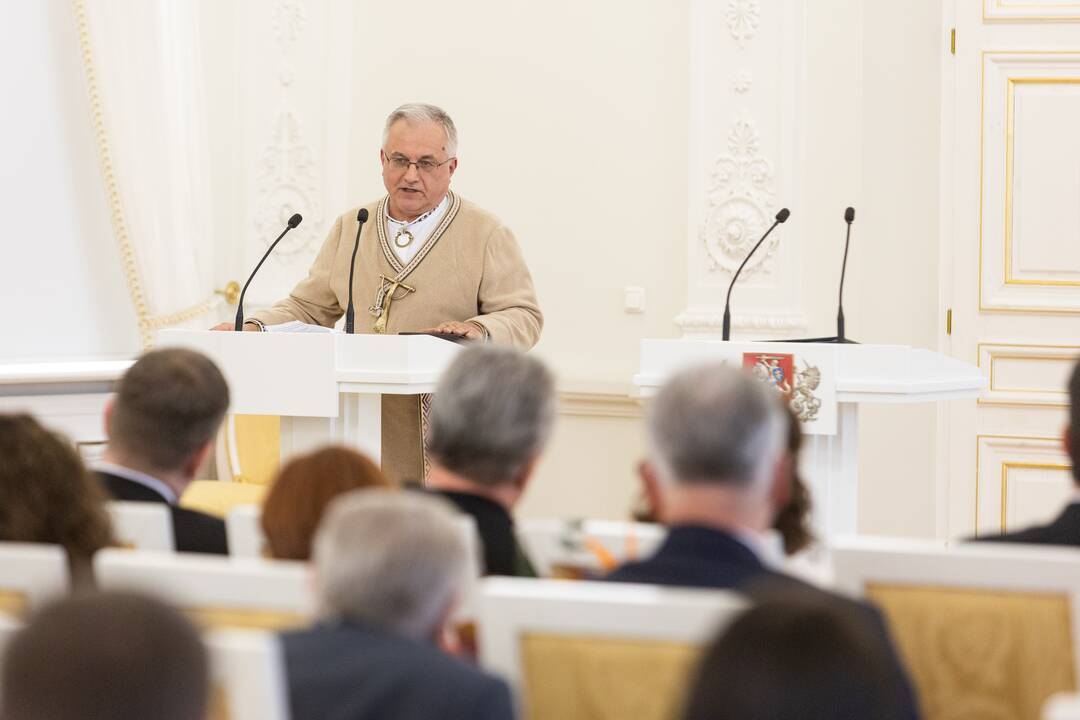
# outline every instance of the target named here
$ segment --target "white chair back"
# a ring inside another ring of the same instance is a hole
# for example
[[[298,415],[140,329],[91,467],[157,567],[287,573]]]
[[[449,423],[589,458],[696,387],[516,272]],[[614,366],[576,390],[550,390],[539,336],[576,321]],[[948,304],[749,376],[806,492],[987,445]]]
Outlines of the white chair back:
[[[168,506],[160,503],[124,501],[108,501],[107,507],[114,533],[118,542],[133,549],[157,551],[174,551],[174,539],[171,516]]]
[[[626,561],[650,556],[667,536],[664,526],[647,523],[594,520],[554,519],[522,519],[516,525],[519,542],[541,577],[550,577],[554,575],[599,575]]]
[[[252,627],[262,629],[281,629],[305,624],[313,617],[315,604],[307,564],[301,562],[227,557],[207,555],[114,550],[101,550],[95,557],[94,566],[99,586],[105,589],[127,588],[152,593],[187,611],[198,623],[210,627]]]
[[[261,527],[261,508],[256,505],[239,505],[232,508],[226,516],[226,528],[230,555],[234,557],[259,558],[264,557],[263,553],[266,546],[266,538]]]
[[[735,593],[726,591],[686,589],[619,583],[494,577],[482,580],[480,585],[479,648],[482,665],[520,687],[522,680],[522,640],[530,634],[577,636],[704,645],[747,606],[746,600]]]
[[[281,646],[277,634],[247,630],[218,630],[205,634],[205,643],[210,653],[214,709],[230,720],[289,720],[288,692]]]
[[[482,547],[475,521],[471,515],[460,514],[456,519],[459,532],[466,549],[466,564],[462,595],[456,615],[457,622],[469,622],[475,620],[478,612],[478,584],[481,577],[482,553]]]
[[[68,560],[65,550],[57,545],[25,543],[0,542],[0,614],[18,619],[41,604],[68,592],[70,585]]]
[[[1080,720],[1080,694],[1066,693],[1059,693],[1048,699],[1042,711],[1042,720]]]

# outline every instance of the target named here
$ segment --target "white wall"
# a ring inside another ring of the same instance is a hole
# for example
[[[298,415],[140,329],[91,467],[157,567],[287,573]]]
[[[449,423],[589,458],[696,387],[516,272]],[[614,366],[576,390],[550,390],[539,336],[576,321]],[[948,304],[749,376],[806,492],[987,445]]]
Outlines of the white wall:
[[[6,314],[0,350],[0,362],[45,359],[129,355],[139,348],[135,322],[107,213],[90,123],[71,6],[66,0],[4,3],[5,42],[0,43],[0,95],[8,100],[0,124],[0,157],[0,207],[4,220],[0,284]]]
[[[464,5],[421,0],[407,6],[387,2],[353,7],[352,42],[332,51],[351,64],[352,83],[342,88],[350,106],[347,205],[368,201],[383,193],[377,161],[383,117],[396,104],[417,99],[442,104],[455,116],[461,135],[461,163],[454,185],[462,194],[499,214],[515,230],[532,269],[547,322],[538,352],[554,364],[565,392],[559,429],[523,512],[623,517],[635,491],[634,464],[643,451],[640,411],[624,396],[636,365],[639,338],[678,336],[674,318],[687,306],[687,156],[690,121],[690,3],[480,0]],[[864,341],[935,347],[938,333],[937,268],[938,129],[941,26],[937,1],[806,0],[800,117],[789,118],[802,126],[800,206],[793,208],[803,262],[803,304],[811,335],[832,331],[843,234],[842,211],[849,203],[858,209],[846,296],[848,335]],[[9,4],[3,11],[11,32],[0,56],[5,62],[4,89],[25,111],[4,116],[5,156],[18,159],[0,171],[9,239],[18,261],[0,263],[0,278],[9,307],[35,307],[10,319],[13,342],[0,345],[0,360],[129,353],[138,349],[134,324],[103,200],[71,17],[67,0]],[[933,532],[935,411],[931,408],[870,408],[863,412],[860,529],[922,535]],[[226,20],[206,24],[207,67],[234,74],[245,63],[223,29],[244,27],[227,9],[209,2],[205,7]],[[228,175],[246,173],[231,150],[227,124],[210,122],[209,132],[222,164],[214,192],[229,192]],[[218,212],[214,221],[223,243],[251,233],[246,221]],[[228,118],[229,86],[218,75],[208,88],[212,114]],[[632,285],[646,288],[646,312],[630,315],[623,310],[623,288]],[[325,227],[343,208],[324,207]],[[44,330],[62,316],[63,333]]]

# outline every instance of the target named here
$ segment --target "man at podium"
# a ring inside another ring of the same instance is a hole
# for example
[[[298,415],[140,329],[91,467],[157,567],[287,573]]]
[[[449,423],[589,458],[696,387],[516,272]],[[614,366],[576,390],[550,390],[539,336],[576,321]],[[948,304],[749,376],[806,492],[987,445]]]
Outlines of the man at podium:
[[[453,121],[441,108],[424,104],[406,104],[393,111],[387,118],[380,157],[387,196],[365,206],[369,219],[360,232],[353,289],[356,312],[355,331],[364,333],[441,332],[469,339],[510,344],[525,351],[538,341],[542,320],[531,276],[512,232],[497,218],[448,189],[457,165],[457,134]],[[295,320],[330,327],[342,316],[348,304],[350,264],[357,232],[359,208],[353,208],[336,219],[306,278],[297,284],[288,297],[245,318],[245,330],[264,330],[266,326]],[[397,481],[422,482],[424,474],[422,431],[423,399],[417,396],[383,396],[383,469]]]

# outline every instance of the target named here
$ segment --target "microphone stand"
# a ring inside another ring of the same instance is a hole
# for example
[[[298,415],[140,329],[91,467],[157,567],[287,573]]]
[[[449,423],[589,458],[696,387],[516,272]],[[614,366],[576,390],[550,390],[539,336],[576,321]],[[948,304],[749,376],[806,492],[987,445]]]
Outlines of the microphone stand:
[[[742,262],[736,271],[729,285],[726,297],[722,323],[722,340],[727,342],[730,338],[730,326],[731,322],[730,305],[731,294],[736,281],[739,275],[749,260],[773,230],[780,224],[786,221],[790,215],[790,211],[786,208],[782,208],[777,214],[774,222],[754,246]]]
[[[294,214],[288,221],[287,226],[266,251],[245,283],[241,292],[238,303],[234,326],[235,331],[242,331],[244,322],[243,304],[246,291],[251,282],[269,255],[284,236],[292,229],[299,225],[302,219],[301,214]]]

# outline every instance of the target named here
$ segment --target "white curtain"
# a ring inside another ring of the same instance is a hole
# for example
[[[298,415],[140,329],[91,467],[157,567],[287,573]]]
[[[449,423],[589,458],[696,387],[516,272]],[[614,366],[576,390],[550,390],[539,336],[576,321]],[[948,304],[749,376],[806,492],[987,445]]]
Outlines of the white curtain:
[[[110,213],[145,346],[152,344],[158,328],[181,325],[206,327],[214,304],[215,242],[209,177],[211,160],[206,128],[206,108],[198,17],[200,3],[174,0],[73,0],[77,22]]]

